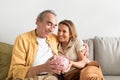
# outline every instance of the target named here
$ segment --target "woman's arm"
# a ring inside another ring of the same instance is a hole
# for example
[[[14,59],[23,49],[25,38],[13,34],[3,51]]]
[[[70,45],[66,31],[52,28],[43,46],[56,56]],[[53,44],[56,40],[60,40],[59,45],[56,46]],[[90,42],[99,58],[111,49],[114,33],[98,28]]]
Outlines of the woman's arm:
[[[78,54],[78,61],[73,61],[71,60],[67,70],[61,71],[64,73],[68,72],[70,70],[71,66],[75,67],[79,69],[83,68],[87,63],[88,59],[87,58],[84,54],[86,53],[84,51],[86,50],[81,50],[83,51],[80,51],[76,54]]]
[[[85,46],[85,47],[83,50],[79,50],[77,53],[78,59],[78,61],[74,62],[76,61],[70,61],[72,62],[72,66],[80,69],[81,68],[82,68],[89,62],[91,61],[88,59],[89,52],[88,54],[89,50],[89,48],[87,44],[85,42],[83,46]]]
[[[80,69],[84,67],[87,63],[87,58],[83,53],[85,52],[81,51],[80,51],[76,54],[78,54],[78,61],[71,61],[73,67],[79,68]]]

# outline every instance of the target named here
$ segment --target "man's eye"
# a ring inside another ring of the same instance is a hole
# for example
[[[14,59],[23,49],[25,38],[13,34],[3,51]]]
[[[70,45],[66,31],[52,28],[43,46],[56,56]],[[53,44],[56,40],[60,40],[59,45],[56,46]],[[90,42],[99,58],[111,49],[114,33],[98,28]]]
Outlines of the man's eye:
[[[52,23],[50,22],[48,22],[48,26],[52,26]]]

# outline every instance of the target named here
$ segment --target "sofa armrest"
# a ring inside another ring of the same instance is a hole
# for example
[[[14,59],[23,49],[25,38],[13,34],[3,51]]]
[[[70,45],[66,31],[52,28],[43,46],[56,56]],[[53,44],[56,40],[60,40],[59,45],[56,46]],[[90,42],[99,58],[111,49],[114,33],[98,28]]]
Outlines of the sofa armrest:
[[[0,43],[0,80],[5,80],[8,74],[9,66],[10,66],[11,58],[12,53],[13,45],[1,42]]]

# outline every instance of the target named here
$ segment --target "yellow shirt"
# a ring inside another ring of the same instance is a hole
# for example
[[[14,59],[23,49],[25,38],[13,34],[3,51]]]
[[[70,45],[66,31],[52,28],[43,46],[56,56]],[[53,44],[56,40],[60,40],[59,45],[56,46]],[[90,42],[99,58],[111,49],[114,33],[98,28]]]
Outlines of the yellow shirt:
[[[15,43],[13,50],[11,63],[9,72],[7,80],[16,79],[18,78],[24,80],[29,68],[31,67],[34,61],[34,59],[37,53],[38,49],[38,45],[37,38],[35,34],[35,30],[32,31],[28,32],[27,32],[17,37]],[[58,41],[57,40],[56,35],[52,34],[47,38],[47,42],[51,48],[53,52],[53,53],[57,54],[58,51],[57,50]]]

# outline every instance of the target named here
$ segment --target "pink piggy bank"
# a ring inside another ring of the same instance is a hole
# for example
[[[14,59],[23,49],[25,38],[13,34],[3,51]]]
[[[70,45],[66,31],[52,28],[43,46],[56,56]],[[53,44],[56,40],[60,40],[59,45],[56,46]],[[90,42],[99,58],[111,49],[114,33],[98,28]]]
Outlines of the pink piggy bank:
[[[60,55],[56,55],[54,56],[53,56],[52,60],[56,62],[58,64],[57,69],[62,70],[60,71],[65,70],[68,68],[69,64],[69,59],[67,57]]]

